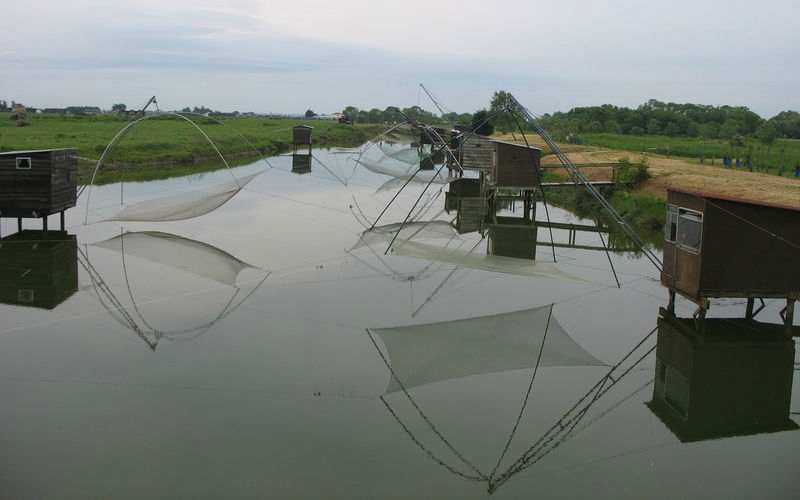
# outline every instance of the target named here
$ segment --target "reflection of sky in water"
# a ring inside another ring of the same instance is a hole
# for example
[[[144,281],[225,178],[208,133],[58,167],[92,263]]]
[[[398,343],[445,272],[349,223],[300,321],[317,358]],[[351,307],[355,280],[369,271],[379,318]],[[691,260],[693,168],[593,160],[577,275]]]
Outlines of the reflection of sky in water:
[[[397,327],[511,312],[554,304],[553,316],[578,345],[604,363],[616,363],[652,329],[667,297],[650,262],[623,254],[610,255],[623,286],[617,289],[604,252],[556,248],[557,267],[592,283],[577,283],[485,271],[388,254],[384,245],[355,248],[367,217],[372,222],[397,191],[377,191],[388,178],[353,166],[345,154],[313,151],[336,175],[312,164],[312,174],[291,174],[291,157],[285,156],[234,169],[237,177],[267,169],[221,209],[196,219],[162,223],[99,223],[82,226],[85,206],[69,210],[66,222],[87,258],[79,267],[79,291],[51,311],[7,305],[0,308],[0,496],[54,498],[68,492],[72,497],[263,498],[486,498],[486,488],[453,474],[422,451],[412,437],[445,463],[466,470],[401,391],[380,399],[391,377],[365,329]],[[798,433],[781,433],[684,445],[642,404],[652,395],[654,356],[650,355],[587,414],[578,431],[535,465],[516,476],[493,494],[498,498],[529,498],[536,491],[546,497],[790,497],[797,487],[789,465],[797,463]],[[446,380],[417,387],[410,392],[418,408],[455,450],[481,471],[491,471],[503,454],[502,471],[524,453],[605,374],[607,367],[542,367],[531,386],[532,369],[519,369]],[[244,269],[232,287],[182,269],[91,245],[119,235],[121,230],[167,232],[210,245],[260,269]],[[123,185],[126,203],[229,181],[230,172],[221,171],[184,179]],[[94,187],[91,207],[107,216],[118,210],[120,185]],[[381,225],[402,221],[423,187],[416,184],[403,193],[381,219]],[[123,309],[137,319],[138,327],[169,334],[152,351],[124,321]],[[459,246],[486,253],[486,244],[477,233],[459,235]],[[427,217],[450,222],[453,215],[442,212],[443,195],[436,199]],[[530,387],[528,402],[506,454],[502,453]],[[710,313],[723,316],[742,301],[721,301]],[[572,215],[550,207],[552,220],[577,222]],[[597,234],[583,234],[578,244],[600,244]],[[540,246],[536,259],[552,261],[552,249]],[[689,316],[694,308],[679,301],[678,315]],[[764,315],[774,314],[780,305],[772,301]],[[186,340],[199,325],[202,335]],[[94,281],[83,265],[91,265]]]

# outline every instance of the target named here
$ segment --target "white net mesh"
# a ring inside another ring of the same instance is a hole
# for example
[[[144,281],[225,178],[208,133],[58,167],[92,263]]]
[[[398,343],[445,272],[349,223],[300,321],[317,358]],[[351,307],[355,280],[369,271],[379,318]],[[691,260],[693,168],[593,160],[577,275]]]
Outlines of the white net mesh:
[[[202,242],[185,238],[172,234],[153,231],[130,232],[93,244],[93,245],[133,256],[210,279],[236,288],[236,279],[241,271],[248,268],[257,269],[222,250]]]
[[[561,326],[551,314],[551,305],[543,307],[502,314],[428,324],[368,330],[380,336],[388,351],[391,369],[394,374],[385,393],[401,390],[400,382],[407,389],[435,382],[474,375],[525,368],[560,366],[603,366],[602,362],[583,349]]]
[[[118,214],[105,220],[112,221],[171,221],[188,219],[206,214],[220,207],[238,193],[244,186],[261,173],[259,172],[240,179],[192,192],[156,199],[144,201],[127,206]]]

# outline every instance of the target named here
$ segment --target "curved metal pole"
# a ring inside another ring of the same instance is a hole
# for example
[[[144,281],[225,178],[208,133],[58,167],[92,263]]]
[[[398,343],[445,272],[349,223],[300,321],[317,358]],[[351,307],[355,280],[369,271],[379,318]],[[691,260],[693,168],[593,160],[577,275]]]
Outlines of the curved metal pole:
[[[185,116],[178,113],[168,112],[155,115],[145,116],[136,120],[131,122],[120,130],[109,143],[105,149],[93,172],[90,182],[86,205],[84,224],[88,224],[88,215],[90,204],[92,188],[98,170],[103,163],[111,153],[118,142],[130,131],[132,127],[150,118],[157,118],[163,116],[177,116],[195,127],[212,147],[228,170],[237,186],[241,188],[229,165],[211,138],[194,122]]]

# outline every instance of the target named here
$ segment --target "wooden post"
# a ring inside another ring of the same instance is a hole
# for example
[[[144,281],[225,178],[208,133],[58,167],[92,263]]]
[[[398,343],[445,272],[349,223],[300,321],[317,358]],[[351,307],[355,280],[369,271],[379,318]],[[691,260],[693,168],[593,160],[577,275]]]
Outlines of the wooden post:
[[[675,311],[675,303],[676,293],[675,291],[670,289],[668,293],[669,295],[667,310],[670,314],[674,315]]]
[[[787,299],[785,308],[780,312],[782,318],[785,326],[787,335],[791,337],[793,332],[793,323],[794,311],[795,299]]]

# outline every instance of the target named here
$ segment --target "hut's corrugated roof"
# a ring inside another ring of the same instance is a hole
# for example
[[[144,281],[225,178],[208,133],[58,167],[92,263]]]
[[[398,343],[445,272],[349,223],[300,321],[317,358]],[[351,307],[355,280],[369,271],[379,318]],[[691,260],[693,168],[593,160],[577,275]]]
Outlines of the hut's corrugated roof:
[[[763,201],[736,197],[705,192],[688,190],[676,188],[669,188],[667,192],[673,192],[680,193],[707,199],[726,201],[774,208],[800,212],[800,208],[792,206]]]

